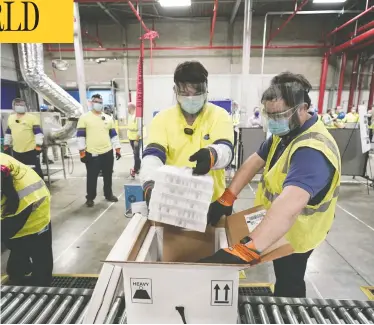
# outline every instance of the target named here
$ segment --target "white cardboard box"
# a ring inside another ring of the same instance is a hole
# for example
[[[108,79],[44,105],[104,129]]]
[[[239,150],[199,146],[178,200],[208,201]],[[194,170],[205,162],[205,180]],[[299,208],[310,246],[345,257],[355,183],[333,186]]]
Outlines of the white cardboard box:
[[[116,264],[123,266],[123,273],[127,320],[129,324],[154,323],[182,324],[182,319],[176,307],[184,307],[184,314],[187,323],[212,323],[219,324],[236,323],[238,304],[239,266],[215,265],[163,263],[130,263]]]
[[[247,223],[261,212],[261,208],[257,207],[242,212],[221,220],[219,225],[215,228],[208,226],[205,233],[183,229],[176,227],[147,221],[140,232],[126,261],[114,260],[106,260],[107,263],[122,267],[124,289],[126,304],[127,321],[134,324],[147,323],[184,323],[176,307],[184,307],[184,312],[186,323],[237,323],[239,272],[250,265],[206,264],[196,263],[201,259],[209,256],[219,249],[238,243],[240,239],[251,233]],[[292,253],[292,249],[286,241],[282,239],[265,252],[262,258],[264,262],[272,260]]]

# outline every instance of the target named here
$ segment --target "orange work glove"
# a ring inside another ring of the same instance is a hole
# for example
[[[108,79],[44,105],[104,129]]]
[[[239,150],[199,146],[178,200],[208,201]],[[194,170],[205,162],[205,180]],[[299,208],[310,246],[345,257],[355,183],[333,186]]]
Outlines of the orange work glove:
[[[220,219],[223,215],[228,216],[232,215],[234,201],[238,198],[227,188],[221,197],[217,200],[211,203],[209,208],[208,215],[208,224],[215,225],[217,224]]]

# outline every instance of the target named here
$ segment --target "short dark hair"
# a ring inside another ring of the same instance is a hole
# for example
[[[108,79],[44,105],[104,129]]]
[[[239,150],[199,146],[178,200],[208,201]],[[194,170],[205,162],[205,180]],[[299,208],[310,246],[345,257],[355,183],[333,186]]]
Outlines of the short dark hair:
[[[309,109],[311,104],[311,100],[308,94],[312,87],[310,83],[303,75],[299,74],[294,74],[290,72],[284,72],[272,78],[270,87],[263,93],[261,102],[268,101],[279,99],[283,99],[288,107],[293,107],[302,102],[307,103]]]
[[[99,99],[103,99],[101,95],[99,94],[95,94],[93,95],[92,95],[91,99],[95,99],[93,98]]]
[[[200,62],[196,61],[186,61],[179,64],[175,70],[174,75],[174,83],[178,85],[180,83],[189,83],[194,84],[203,83],[207,83],[208,72],[205,68]]]

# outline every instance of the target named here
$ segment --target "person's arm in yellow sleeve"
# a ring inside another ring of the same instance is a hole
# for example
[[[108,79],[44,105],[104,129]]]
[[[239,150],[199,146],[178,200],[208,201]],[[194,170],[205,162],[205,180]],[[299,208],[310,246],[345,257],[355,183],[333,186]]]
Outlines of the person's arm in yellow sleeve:
[[[121,146],[118,135],[115,128],[114,121],[110,116],[111,120],[110,125],[109,134],[111,141],[112,146],[116,153],[116,158],[118,161],[121,157]]]
[[[42,131],[39,118],[35,117],[33,120],[32,124],[34,136],[35,136],[36,149],[37,151],[41,151],[41,148],[43,144],[44,139],[44,135]]]
[[[4,151],[5,153],[9,153],[10,151],[10,147],[12,146],[13,142],[12,132],[10,127],[8,124],[4,138]]]
[[[79,118],[77,128],[77,132],[76,136],[77,138],[78,149],[80,153],[80,157],[82,162],[85,162],[86,156],[86,124],[84,116],[83,116]]]
[[[225,111],[221,111],[218,119],[211,131],[210,136],[213,142],[213,144],[207,147],[212,148],[217,152],[217,157],[215,162],[212,168],[214,170],[223,169],[230,165],[234,157],[234,149],[233,145],[234,141],[233,123],[231,118],[229,114]]]
[[[152,190],[154,186],[154,179],[155,171],[166,163],[166,159],[168,147],[167,135],[166,130],[166,121],[163,117],[163,114],[155,116],[150,125],[149,139],[149,143],[143,153],[143,157],[141,165],[140,174],[140,179],[144,192],[145,198],[147,203],[149,203],[150,198]]]
[[[215,108],[215,120],[211,122],[213,124],[208,135],[213,143],[205,148],[200,149],[190,157],[190,161],[195,162],[196,160],[196,167],[192,168],[195,175],[205,175],[211,170],[216,170],[223,169],[230,165],[233,159],[234,155],[233,140],[234,136],[232,119],[228,113],[222,109],[218,108]]]

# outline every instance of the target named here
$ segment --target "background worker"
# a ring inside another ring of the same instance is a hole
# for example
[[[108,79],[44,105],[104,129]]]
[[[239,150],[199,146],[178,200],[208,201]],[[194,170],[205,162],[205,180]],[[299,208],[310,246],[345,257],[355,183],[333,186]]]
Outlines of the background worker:
[[[10,147],[13,146],[13,157],[23,163],[30,166],[35,166],[34,169],[41,178],[43,178],[40,162],[40,154],[42,150],[44,136],[40,124],[40,118],[33,114],[27,113],[26,102],[19,98],[15,98],[12,103],[12,107],[15,113],[10,115],[8,121],[8,125],[4,141],[4,151],[10,155]]]
[[[159,112],[152,121],[150,126],[149,143],[143,154],[140,176],[145,194],[145,199],[149,203],[154,183],[155,170],[164,164],[182,167],[193,167],[193,173],[199,175],[209,174],[213,177],[214,183],[213,201],[217,199],[225,190],[225,168],[230,165],[233,158],[233,122],[228,113],[223,109],[207,102],[208,72],[200,62],[194,61],[188,61],[178,65],[174,74],[174,88],[177,104],[173,107]]]
[[[52,236],[50,220],[50,194],[44,182],[37,174],[34,170],[8,155],[0,153],[1,161],[1,240],[10,251],[9,257],[6,270],[10,280],[14,285],[50,286],[52,279],[53,262],[52,243]],[[30,277],[24,277],[31,273]]]
[[[249,126],[255,128],[261,128],[262,126],[262,120],[260,112],[260,108],[259,107],[255,107],[253,111],[253,115],[249,118]]]
[[[135,104],[130,102],[128,105],[128,127],[127,136],[130,142],[131,147],[133,151],[134,161],[134,167],[130,171],[130,175],[134,178],[136,174],[139,174],[141,163],[140,155],[141,141],[141,119],[137,118],[135,113],[136,109]]]
[[[335,123],[336,119],[337,121],[337,116],[332,108],[328,108],[326,113],[322,116],[322,120],[326,128],[336,128]]]
[[[263,114],[272,136],[263,142],[259,150],[248,158],[236,174],[230,186],[220,198],[210,206],[208,217],[211,224],[215,225],[223,214],[227,216],[232,213],[233,203],[241,191],[263,167],[264,171],[256,195],[255,206],[263,205],[267,211],[263,220],[252,233],[239,244],[220,252],[207,259],[218,263],[259,263],[261,253],[283,236],[288,240],[294,250],[293,254],[274,261],[274,269],[276,278],[275,295],[285,297],[305,297],[306,293],[304,278],[308,259],[313,251],[325,238],[333,222],[339,189],[341,170],[340,154],[336,142],[315,114],[308,112],[310,101],[308,93],[311,88],[310,84],[303,76],[285,72],[273,78],[270,87],[263,93],[262,100],[264,107]]]
[[[343,120],[344,123],[358,123],[359,119],[359,113],[358,115],[356,107],[352,107],[351,111],[346,114]]]
[[[101,94],[96,94],[91,97],[92,105],[92,110],[79,118],[77,129],[77,138],[81,161],[86,164],[87,174],[87,186],[86,205],[90,207],[94,206],[94,200],[97,194],[97,181],[100,170],[102,171],[104,184],[104,195],[107,201],[113,202],[117,202],[118,198],[112,194],[112,177],[114,161],[112,146],[115,149],[117,161],[121,158],[121,147],[118,136],[115,129],[113,119],[109,116],[103,113],[103,100]]]

